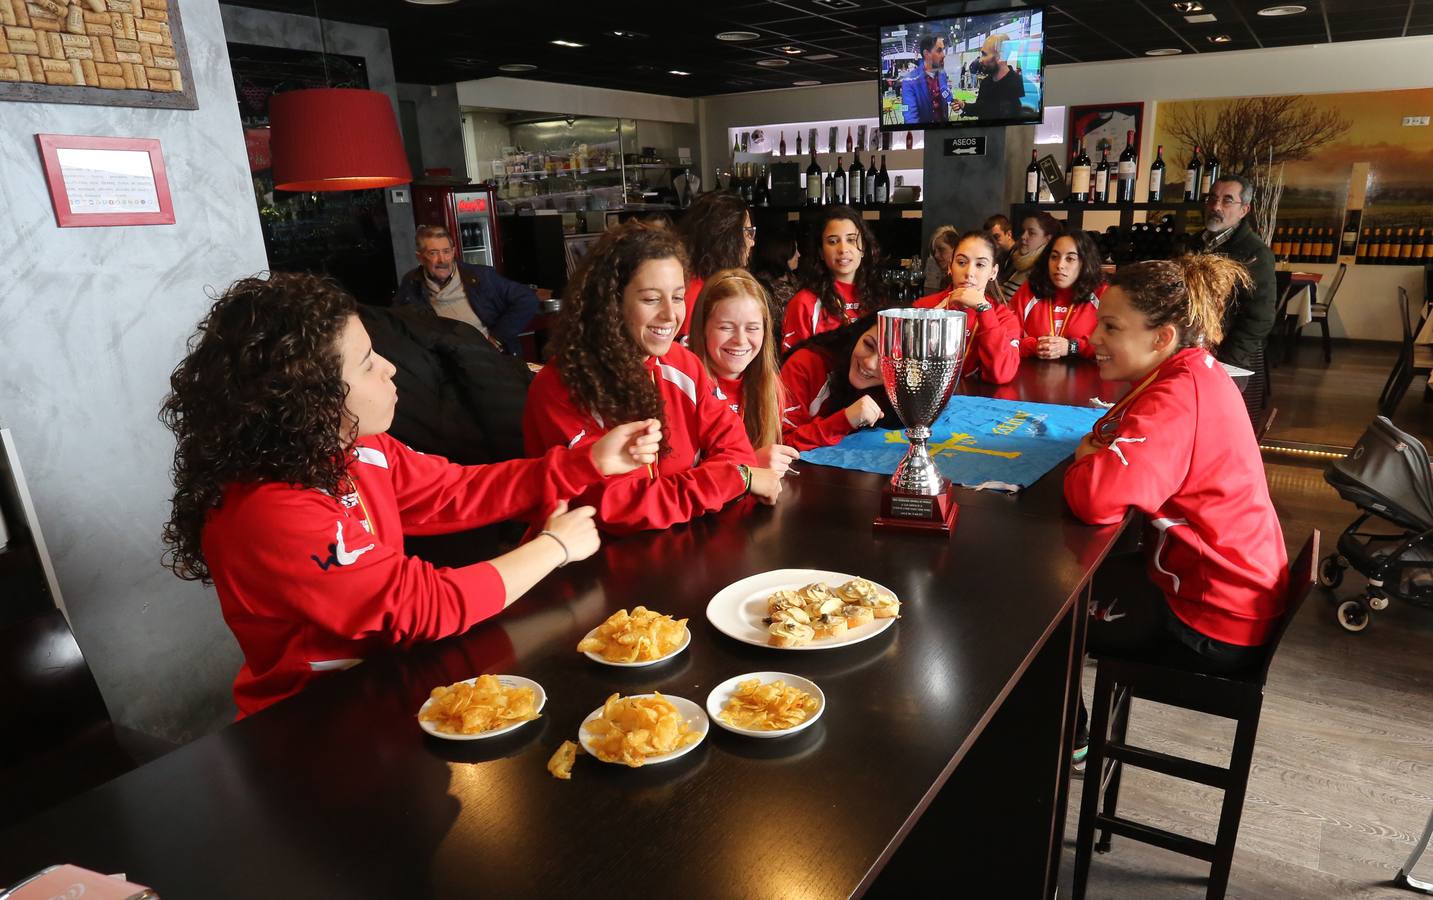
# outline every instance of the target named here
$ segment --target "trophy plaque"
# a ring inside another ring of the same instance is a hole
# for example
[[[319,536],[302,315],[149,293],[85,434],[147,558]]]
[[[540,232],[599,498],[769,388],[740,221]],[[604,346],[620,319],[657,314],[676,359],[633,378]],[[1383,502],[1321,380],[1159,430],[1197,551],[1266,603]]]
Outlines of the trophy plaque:
[[[881,512],[873,524],[880,529],[923,531],[950,535],[958,513],[954,485],[942,476],[928,452],[930,429],[958,383],[966,349],[967,321],[964,311],[902,308],[880,311],[878,321],[878,340],[882,377],[889,399],[904,424],[910,448],[883,489]]]

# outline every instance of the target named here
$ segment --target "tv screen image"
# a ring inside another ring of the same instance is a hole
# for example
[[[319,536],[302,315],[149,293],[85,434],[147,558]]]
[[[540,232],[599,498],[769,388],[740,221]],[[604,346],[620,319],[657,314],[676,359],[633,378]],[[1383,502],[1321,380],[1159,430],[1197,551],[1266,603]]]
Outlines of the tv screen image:
[[[1039,123],[1043,114],[1043,10],[1025,8],[883,26],[880,31],[880,119],[882,130],[894,130]]]

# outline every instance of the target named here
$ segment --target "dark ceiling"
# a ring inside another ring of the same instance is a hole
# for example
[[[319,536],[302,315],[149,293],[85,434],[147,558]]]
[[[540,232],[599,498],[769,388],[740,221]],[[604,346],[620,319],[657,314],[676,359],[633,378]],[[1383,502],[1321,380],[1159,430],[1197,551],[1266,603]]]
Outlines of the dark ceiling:
[[[556,0],[528,5],[505,0],[463,0],[446,6],[425,6],[399,0],[317,0],[317,10],[324,19],[387,27],[398,81],[409,83],[438,84],[502,75],[500,64],[535,64],[536,70],[509,77],[691,97],[789,87],[798,81],[847,82],[871,79],[876,61],[878,25],[923,18],[929,10],[959,12],[960,3],[928,3],[923,0],[735,0],[727,4],[616,0],[607,4]],[[1184,13],[1168,0],[1060,0],[1046,4],[1047,64],[1140,58],[1152,49],[1173,48],[1187,54],[1433,34],[1433,0],[1302,0],[1308,11],[1278,18],[1256,14],[1281,0],[1201,0],[1202,12]],[[316,0],[224,0],[233,4],[313,16]],[[739,44],[717,41],[715,34],[727,30],[752,31],[760,37]],[[1349,57],[1349,66],[1379,65],[1377,58]],[[1214,15],[1214,22],[1189,23],[1188,15]],[[580,49],[552,45],[554,38],[584,44]],[[787,61],[777,69],[757,65],[761,60]],[[971,13],[992,7],[971,3]]]

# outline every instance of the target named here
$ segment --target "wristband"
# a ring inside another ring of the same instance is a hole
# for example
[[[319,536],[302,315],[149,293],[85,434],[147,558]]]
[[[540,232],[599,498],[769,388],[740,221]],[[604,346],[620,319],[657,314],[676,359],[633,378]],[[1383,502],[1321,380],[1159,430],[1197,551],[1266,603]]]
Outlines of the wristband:
[[[549,530],[542,530],[538,536],[546,535],[558,543],[564,554],[564,560],[560,563],[558,567],[565,567],[570,561],[570,555],[568,549],[563,541],[553,532]]]
[[[993,307],[991,303],[987,300],[982,300],[975,308],[976,313],[983,313],[992,309]]]
[[[744,464],[739,464],[738,468],[743,480],[744,488],[741,496],[745,496],[750,493],[752,484],[752,471],[750,467]]]
[[[1069,339],[1069,356],[1078,356],[1079,347],[1077,339]]]

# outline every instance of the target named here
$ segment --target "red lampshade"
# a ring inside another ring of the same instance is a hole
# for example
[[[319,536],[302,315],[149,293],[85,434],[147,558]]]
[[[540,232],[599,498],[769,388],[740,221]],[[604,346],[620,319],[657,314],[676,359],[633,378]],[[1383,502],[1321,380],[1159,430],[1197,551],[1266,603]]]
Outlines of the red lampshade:
[[[334,191],[380,188],[409,183],[412,178],[389,97],[376,91],[344,88],[319,88],[273,94],[270,101],[272,171],[276,189],[291,191]]]

